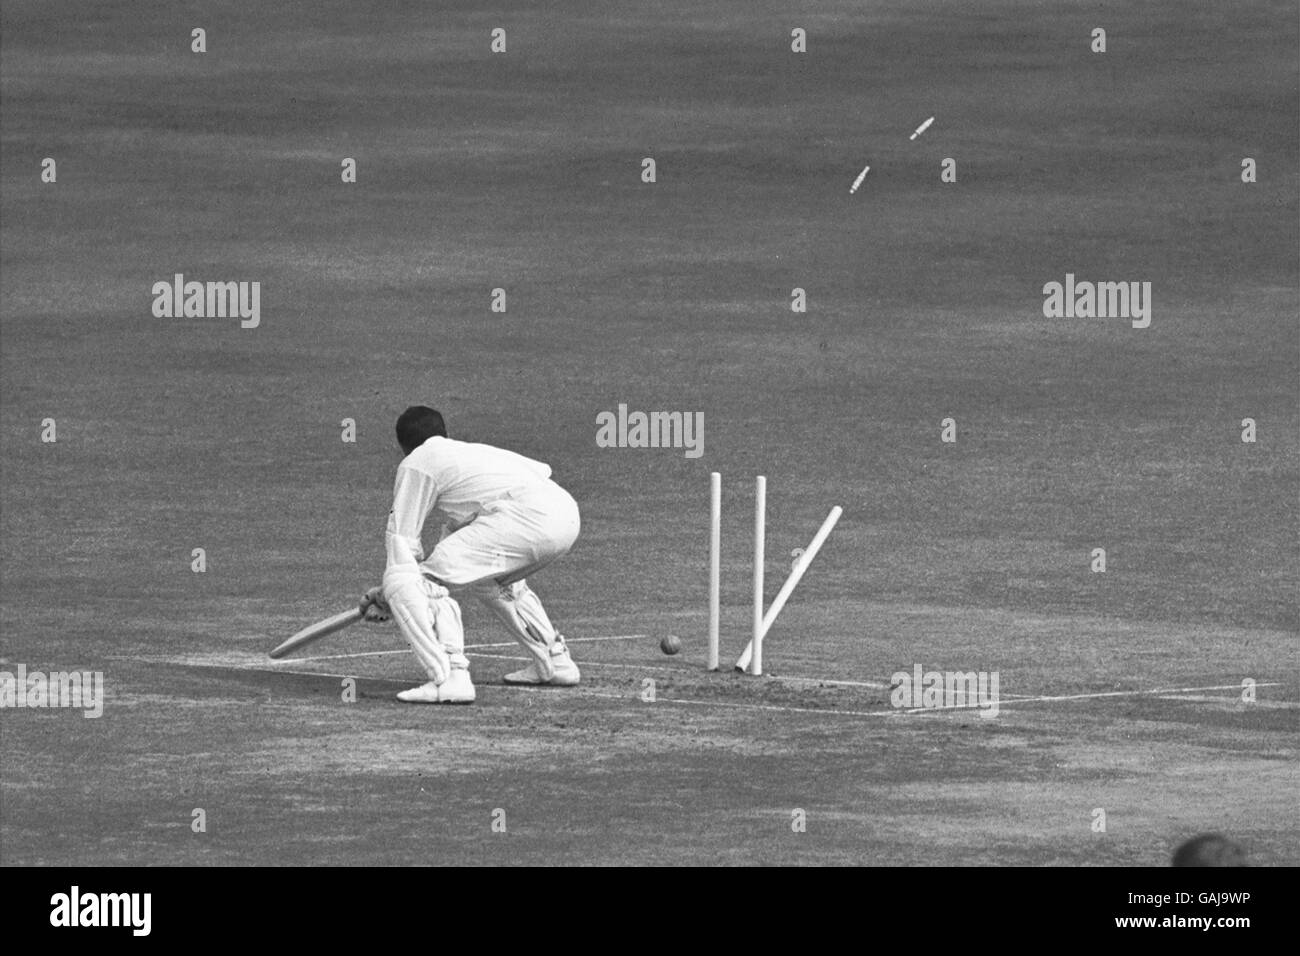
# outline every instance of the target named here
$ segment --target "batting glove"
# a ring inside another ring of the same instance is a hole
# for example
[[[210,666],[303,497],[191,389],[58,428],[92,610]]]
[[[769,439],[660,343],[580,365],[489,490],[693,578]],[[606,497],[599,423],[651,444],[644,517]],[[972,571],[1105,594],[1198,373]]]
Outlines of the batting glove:
[[[363,596],[360,603],[360,609],[363,614],[363,620],[369,623],[383,623],[391,620],[391,609],[384,599],[382,586],[375,586],[368,590]]]

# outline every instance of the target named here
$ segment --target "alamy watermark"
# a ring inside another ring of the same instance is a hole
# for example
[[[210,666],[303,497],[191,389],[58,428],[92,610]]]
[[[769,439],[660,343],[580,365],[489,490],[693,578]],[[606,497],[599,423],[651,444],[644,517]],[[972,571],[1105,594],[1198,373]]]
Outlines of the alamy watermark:
[[[28,671],[26,665],[18,664],[16,671],[0,670],[0,708],[82,708],[84,718],[99,718],[103,712],[103,673],[96,671],[55,671],[47,673],[40,671]]]
[[[215,318],[240,317],[242,328],[257,328],[260,323],[260,281],[186,281],[183,273],[176,273],[171,281],[159,280],[151,287],[154,298],[152,313],[156,318]]]
[[[1151,281],[1145,281],[1076,281],[1074,273],[1067,273],[1064,283],[1053,281],[1043,285],[1043,316],[1049,318],[1129,318],[1133,327],[1144,329],[1150,325],[1152,310]]]
[[[151,931],[151,893],[82,893],[78,885],[72,885],[69,893],[55,893],[50,900],[51,907],[50,926],[64,928],[87,927],[130,927],[134,936],[148,936]]]
[[[685,458],[699,458],[703,453],[704,431],[704,412],[630,411],[625,403],[619,403],[617,412],[603,411],[596,416],[597,431],[596,443],[599,448],[683,448]]]
[[[911,673],[900,671],[891,675],[891,705],[900,709],[978,709],[980,717],[989,718],[996,717],[999,710],[999,672],[973,671],[968,672],[931,670],[926,672],[920,663],[914,665]]]

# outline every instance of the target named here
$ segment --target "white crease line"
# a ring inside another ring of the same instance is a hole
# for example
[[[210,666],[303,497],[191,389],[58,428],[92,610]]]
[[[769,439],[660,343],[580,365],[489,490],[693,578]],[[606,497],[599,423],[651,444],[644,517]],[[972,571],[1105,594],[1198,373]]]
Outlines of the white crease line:
[[[293,673],[280,667],[281,661],[272,660],[258,661],[257,666],[243,661],[224,663],[205,662],[192,659],[151,656],[108,656],[113,660],[127,660],[139,663],[170,664],[182,666],[209,667],[267,673]],[[577,661],[580,667],[606,667],[668,673],[680,676],[690,674],[692,669],[591,661]],[[348,659],[356,657],[412,653],[407,648],[393,650],[304,658],[285,658],[283,664],[297,664],[314,661]],[[485,653],[466,649],[466,656],[505,661],[531,661],[532,657]],[[508,646],[517,646],[512,642]]]
[[[1079,700],[1131,696],[1165,695],[1217,690],[1242,690],[1239,684],[1189,688],[1168,688],[1149,690],[1106,692],[1074,695],[1027,697],[1015,699],[999,699],[998,706],[1003,707],[1015,704],[1042,702],[1061,702]],[[988,705],[978,703],[902,709],[906,714],[933,713],[948,710],[967,710],[977,708],[986,709]],[[1282,686],[1280,682],[1256,683],[1256,687]]]
[[[387,650],[341,654],[286,658],[282,661],[276,660],[267,661],[272,665],[284,663],[317,661],[391,655],[409,653],[409,648],[400,648]],[[566,639],[566,643],[592,642],[641,639],[649,637],[643,633],[632,635],[620,635]],[[505,648],[518,646],[516,641],[498,643],[466,645],[466,652],[476,648]]]
[[[859,687],[871,689],[889,689],[890,685],[886,683],[869,681],[854,681],[805,677],[776,674],[772,674],[768,676],[774,680],[794,682],[823,684],[833,686],[840,686]]]
[[[419,677],[413,676],[406,678],[392,678],[361,676],[354,674],[333,674],[317,671],[300,671],[279,669],[271,670],[259,667],[243,667],[236,665],[204,664],[193,663],[181,665],[188,667],[202,668],[267,674],[316,677],[342,680],[347,679],[408,685],[414,686]],[[476,689],[480,688],[484,685],[476,685]]]
[[[1257,707],[1268,709],[1274,708],[1283,709],[1295,709],[1300,708],[1300,703],[1289,701],[1259,700],[1247,702],[1241,700],[1240,696],[1165,695],[1158,699],[1166,700],[1185,701],[1189,702],[1231,704],[1245,710]],[[1259,686],[1271,686],[1269,685],[1255,685]]]
[[[411,653],[409,648],[387,650],[329,655],[322,655],[307,657],[288,657],[277,660],[268,659],[265,664],[271,667],[275,667],[279,665],[315,661],[370,657]]]
[[[579,638],[565,638],[566,644],[583,643],[624,640],[644,639],[649,638],[649,634],[629,634],[623,635],[602,636]],[[517,647],[519,642],[512,641],[499,643],[466,645],[466,649],[483,648]]]

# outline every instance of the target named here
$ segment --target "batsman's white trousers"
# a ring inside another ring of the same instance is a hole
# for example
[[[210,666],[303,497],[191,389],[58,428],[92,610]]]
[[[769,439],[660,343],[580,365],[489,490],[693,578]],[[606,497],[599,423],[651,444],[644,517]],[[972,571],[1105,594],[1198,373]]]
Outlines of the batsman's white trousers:
[[[491,503],[470,523],[441,540],[421,566],[423,571],[450,589],[456,590],[491,581],[501,585],[509,585],[521,580],[568,552],[581,531],[578,504],[563,488],[550,481],[518,495]]]
[[[548,680],[554,675],[555,657],[567,655],[567,649],[536,594],[528,587],[525,578],[569,551],[580,532],[579,508],[573,498],[559,486],[550,482],[529,492],[492,503],[471,523],[444,538],[421,566],[422,572],[453,591],[470,590],[484,603],[531,656],[541,680]]]

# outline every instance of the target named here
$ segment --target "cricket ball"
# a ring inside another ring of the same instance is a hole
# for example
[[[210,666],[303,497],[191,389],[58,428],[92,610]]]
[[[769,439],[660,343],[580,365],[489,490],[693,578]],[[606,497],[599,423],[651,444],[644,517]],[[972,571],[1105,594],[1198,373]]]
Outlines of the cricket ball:
[[[676,635],[668,634],[661,639],[660,646],[664,654],[669,655],[675,655],[681,650],[681,641]]]

